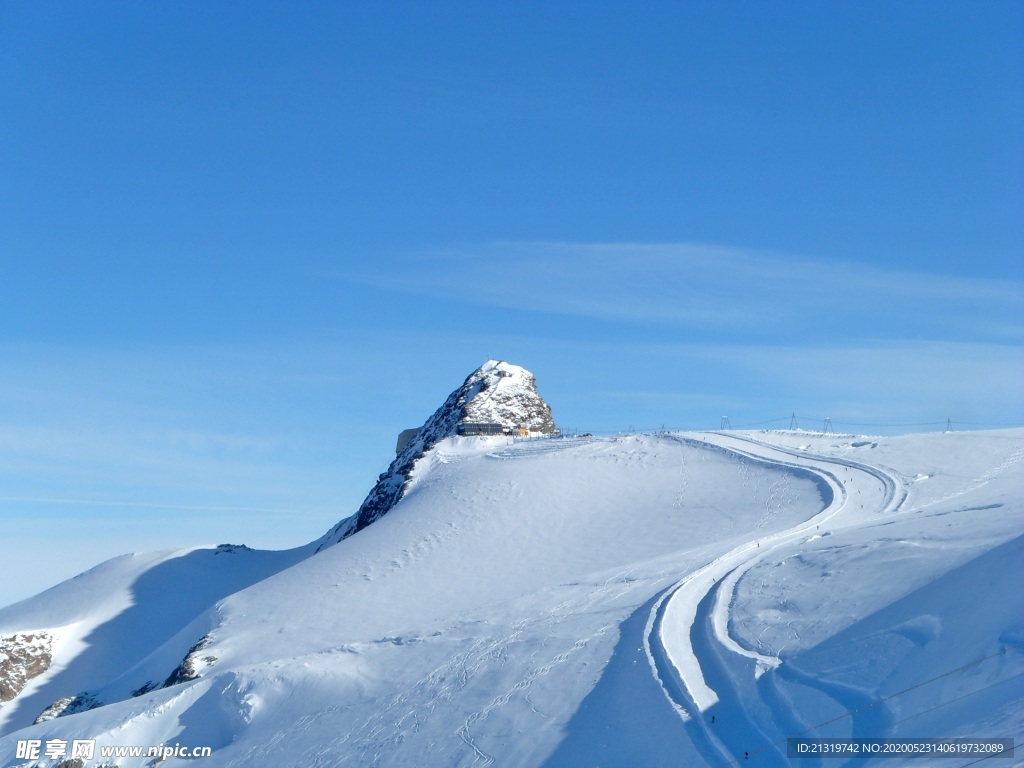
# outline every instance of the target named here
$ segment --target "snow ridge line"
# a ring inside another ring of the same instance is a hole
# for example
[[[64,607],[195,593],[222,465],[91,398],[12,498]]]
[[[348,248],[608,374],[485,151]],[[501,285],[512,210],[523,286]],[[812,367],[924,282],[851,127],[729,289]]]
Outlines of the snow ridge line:
[[[658,655],[666,659],[674,669],[673,677],[677,677],[698,711],[702,711],[716,704],[719,698],[704,682],[699,663],[693,654],[689,634],[696,612],[697,605],[719,580],[738,569],[747,560],[754,561],[761,556],[760,542],[776,542],[803,534],[838,512],[848,502],[846,489],[835,475],[823,470],[813,470],[833,491],[831,503],[817,515],[795,527],[759,540],[746,542],[687,575],[664,593],[654,607],[651,627],[657,626],[659,631],[649,632],[645,641],[648,658],[658,679],[651,644],[658,648]],[[808,471],[810,467],[779,461],[769,460],[762,456],[712,443],[712,447],[723,449],[735,454],[784,467]],[[770,667],[777,666],[778,660],[757,656]],[[684,703],[674,701],[670,692],[665,690],[674,706],[686,708]],[[703,441],[689,441],[699,445]]]
[[[703,440],[681,438],[686,442],[715,448],[764,463],[815,474],[832,490],[832,498],[822,511],[805,522],[764,538],[743,544],[688,575],[664,592],[653,608],[644,637],[645,651],[653,673],[674,710],[686,721],[718,703],[720,697],[706,682],[700,661],[694,649],[691,634],[700,603],[710,596],[713,600],[709,618],[715,639],[728,651],[754,661],[756,676],[779,665],[780,659],[741,646],[728,634],[729,610],[733,602],[735,586],[745,572],[779,546],[810,532],[845,509],[849,499],[848,489],[838,475],[820,466],[824,462],[867,473],[883,485],[882,514],[897,511],[908,494],[897,479],[880,469],[844,459],[808,455],[732,434],[712,433]],[[706,739],[706,744],[728,760],[733,757],[698,716],[698,725]],[[762,451],[749,452],[723,442],[744,441]],[[771,457],[771,452],[800,458],[799,463]]]
[[[759,555],[750,559],[726,575],[716,596],[711,618],[716,638],[726,649],[738,655],[753,659],[757,665],[758,675],[781,664],[781,660],[773,656],[769,657],[740,645],[728,632],[729,610],[735,598],[735,589],[740,578],[758,562],[784,543],[804,533],[810,532],[810,524],[814,523],[816,527],[822,522],[842,510],[846,502],[845,498],[843,502],[832,514],[824,515],[828,508],[814,518],[793,528],[770,537],[773,541],[770,547],[764,548]],[[885,488],[880,514],[892,514],[899,509],[909,493],[897,479],[879,468],[842,458],[808,457],[804,454],[787,449],[783,449],[743,436],[717,434],[721,436],[742,441],[771,450],[779,450],[785,454],[802,458],[811,458],[865,472],[881,482]],[[835,474],[826,474],[842,486],[842,482]],[[777,462],[783,466],[799,466],[783,462]],[[848,496],[848,491],[843,485],[843,492]]]
[[[908,491],[896,477],[876,466],[841,457],[829,457],[808,453],[758,440],[748,436],[713,431],[712,435],[736,441],[741,441],[755,446],[806,460],[828,463],[855,469],[871,475],[880,481],[886,489],[881,515],[895,513],[907,499]],[[772,460],[757,454],[746,454],[761,460],[776,463]],[[806,470],[812,467],[799,465]],[[736,449],[726,449],[742,453]]]

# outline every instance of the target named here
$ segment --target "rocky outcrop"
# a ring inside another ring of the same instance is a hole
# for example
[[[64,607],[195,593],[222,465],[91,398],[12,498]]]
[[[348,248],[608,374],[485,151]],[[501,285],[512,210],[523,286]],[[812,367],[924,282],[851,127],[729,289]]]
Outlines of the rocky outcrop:
[[[334,544],[366,527],[385,514],[402,498],[408,486],[409,479],[416,462],[440,440],[458,433],[460,425],[497,425],[509,434],[556,434],[557,429],[552,419],[550,408],[537,391],[534,375],[523,368],[501,361],[489,360],[469,376],[461,386],[449,395],[445,402],[414,434],[404,433],[399,452],[386,472],[382,474],[356,514],[342,521],[320,540],[317,551]]]
[[[93,693],[83,692],[71,697],[62,697],[48,707],[35,719],[34,725],[57,718],[96,708],[102,705]]]
[[[207,634],[189,649],[181,663],[164,682],[162,687],[167,687],[196,679],[201,676],[201,670],[218,660],[213,655],[204,655],[200,653],[212,640]]]
[[[46,671],[52,663],[52,638],[47,632],[35,631],[33,632],[21,632],[5,637],[0,637],[0,705],[15,698],[30,680]]]
[[[209,635],[204,635],[200,640],[190,647],[182,661],[163,682],[149,681],[131,692],[133,697],[141,696],[155,690],[168,687],[197,679],[202,676],[202,671],[218,660],[215,656],[201,654],[202,650],[212,641]]]

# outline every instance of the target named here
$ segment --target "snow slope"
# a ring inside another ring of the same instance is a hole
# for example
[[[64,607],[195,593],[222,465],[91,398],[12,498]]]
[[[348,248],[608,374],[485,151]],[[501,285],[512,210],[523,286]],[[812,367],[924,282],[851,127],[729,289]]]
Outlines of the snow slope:
[[[537,391],[535,376],[522,367],[493,359],[487,361],[464,381],[420,428],[406,431],[411,434],[387,470],[382,474],[356,513],[342,521],[315,543],[317,551],[330,546],[363,529],[390,511],[409,490],[411,475],[422,456],[444,438],[459,434],[462,426],[485,423],[503,429],[508,434],[550,435],[558,432],[552,419],[550,408]]]
[[[209,621],[205,612],[221,599],[298,561],[312,550],[308,547],[279,552],[264,552],[224,544],[214,549],[193,548],[167,552],[126,555],[106,562],[35,597],[0,610],[0,639],[16,632],[43,632],[52,639],[54,663],[41,675],[31,679],[16,699],[0,707],[0,732],[25,727],[58,699],[93,690],[123,677],[121,695],[129,693],[162,673],[161,680],[177,665],[195,640],[195,628]],[[152,669],[138,666],[150,657]]]
[[[61,660],[0,711],[0,766],[14,766],[17,739],[94,738],[101,745],[208,744],[215,753],[202,764],[222,766],[458,766],[727,765],[785,765],[786,735],[1017,736],[1024,726],[1024,613],[1021,602],[1024,430],[870,438],[790,432],[669,434],[527,440],[445,436],[416,461],[400,501],[373,524],[318,553],[196,552],[121,558],[0,613],[0,635],[45,628],[66,639]],[[31,726],[31,720],[54,699],[86,690],[106,705]],[[197,678],[132,697],[136,685],[167,678],[189,650],[205,637]],[[145,759],[117,758],[114,765],[144,765]]]

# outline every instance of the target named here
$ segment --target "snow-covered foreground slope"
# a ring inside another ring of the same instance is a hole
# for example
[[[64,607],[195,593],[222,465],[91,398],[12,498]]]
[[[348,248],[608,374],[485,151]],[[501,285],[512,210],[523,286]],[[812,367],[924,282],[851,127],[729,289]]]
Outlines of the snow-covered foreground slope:
[[[264,552],[228,545],[212,549],[198,548],[122,556],[104,563],[37,596],[0,610],[0,639],[20,631],[46,636],[52,662],[44,673],[30,679],[18,697],[0,707],[0,733],[29,725],[57,699],[83,693],[124,677],[119,694],[125,696],[149,680],[166,678],[209,623],[208,610],[219,600],[297,562],[312,550],[308,547],[278,552]],[[0,656],[0,673],[5,661]]]
[[[170,565],[196,554],[117,560],[0,613],[0,635],[43,629],[65,638],[52,667],[0,711],[0,765],[33,764],[16,756],[17,740],[94,739],[101,746],[176,744],[213,747],[204,765],[243,766],[512,766],[783,765],[787,735],[1018,736],[1024,725],[1024,614],[1020,587],[1024,561],[1023,430],[872,438],[786,433],[673,434],[571,439],[444,438],[418,460],[398,505],[363,530],[310,557],[309,552],[202,555],[204,565],[172,572]],[[29,726],[51,700],[85,691],[104,706]],[[201,638],[194,679],[131,696],[147,682],[163,682]],[[162,594],[196,610],[179,610],[158,629]],[[227,565],[219,582],[209,573],[213,558]],[[101,762],[143,766],[149,760],[122,757]],[[160,584],[144,594],[131,585]]]

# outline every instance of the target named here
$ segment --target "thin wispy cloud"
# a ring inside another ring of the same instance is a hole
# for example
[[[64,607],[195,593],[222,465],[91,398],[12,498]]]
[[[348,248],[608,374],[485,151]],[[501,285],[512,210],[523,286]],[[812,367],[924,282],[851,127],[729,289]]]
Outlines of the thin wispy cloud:
[[[919,424],[949,417],[963,422],[1009,426],[1024,423],[1024,406],[1019,395],[1019,385],[1024,379],[1024,347],[997,344],[920,341],[862,343],[847,345],[613,343],[557,352],[564,359],[584,366],[588,358],[605,361],[603,375],[586,375],[578,396],[587,399],[608,397],[607,359],[614,359],[622,372],[611,379],[625,386],[614,391],[620,412],[636,411],[645,414],[647,427],[661,423],[712,427],[722,413],[742,414],[751,421],[787,416],[793,411],[868,421],[902,420]],[[658,371],[657,377],[631,375],[629,371]],[[593,390],[585,389],[592,381],[597,385]]]
[[[700,244],[586,244],[538,243],[500,243],[419,253],[400,260],[396,265],[334,272],[335,276],[385,289],[446,300],[525,311],[584,317],[599,320],[678,326],[692,332],[718,332],[755,338],[781,334],[806,337],[964,339],[1016,342],[1024,338],[1024,283],[911,272],[851,263]]]

